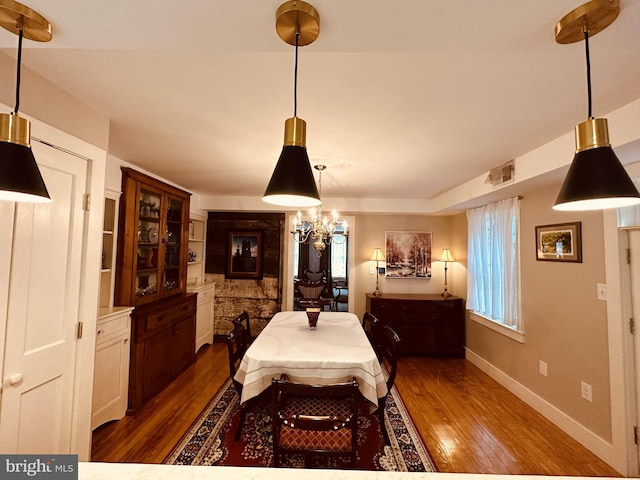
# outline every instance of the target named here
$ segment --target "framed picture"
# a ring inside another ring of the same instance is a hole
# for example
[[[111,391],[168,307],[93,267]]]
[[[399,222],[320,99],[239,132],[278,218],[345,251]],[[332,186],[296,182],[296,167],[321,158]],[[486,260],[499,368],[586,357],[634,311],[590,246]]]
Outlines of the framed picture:
[[[570,223],[536,226],[536,260],[542,261],[575,262],[582,263],[581,222]]]
[[[263,275],[262,268],[263,250],[262,235],[262,231],[228,231],[227,258],[227,266],[225,274],[225,278],[246,279],[261,279]]]
[[[432,237],[431,232],[408,231],[386,231],[385,235],[386,255],[385,278],[412,278],[425,279],[431,277],[431,259]]]

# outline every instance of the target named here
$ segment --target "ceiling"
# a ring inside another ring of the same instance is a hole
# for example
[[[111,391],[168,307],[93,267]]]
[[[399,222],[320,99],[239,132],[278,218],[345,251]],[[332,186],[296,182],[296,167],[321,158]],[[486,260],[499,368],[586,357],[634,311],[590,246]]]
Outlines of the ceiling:
[[[328,165],[322,180],[322,197],[397,199],[429,199],[573,130],[576,124],[587,119],[584,42],[562,46],[554,41],[554,25],[582,0],[446,0],[406,0],[400,3],[381,0],[312,0],[320,15],[320,36],[313,44],[300,48],[298,78],[298,116],[307,122],[307,146],[311,163]],[[72,0],[24,0],[52,23],[53,40],[45,44],[24,40],[23,64],[111,118],[109,153],[203,195],[261,197],[282,149],[285,119],[293,115],[294,48],[280,40],[275,30],[275,14],[281,0],[220,0],[180,2],[173,0],[102,1]],[[609,28],[590,39],[594,116],[602,116],[640,97],[640,1],[621,0],[621,14]],[[0,49],[14,57],[18,39],[4,30],[0,32]]]

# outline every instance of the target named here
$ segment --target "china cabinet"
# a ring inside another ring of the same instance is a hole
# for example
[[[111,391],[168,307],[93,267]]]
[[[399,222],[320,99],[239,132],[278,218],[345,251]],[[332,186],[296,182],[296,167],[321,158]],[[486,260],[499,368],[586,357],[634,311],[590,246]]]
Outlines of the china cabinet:
[[[372,294],[366,294],[367,310],[374,315],[384,324],[389,324],[403,340],[399,348],[402,355],[419,354],[444,357],[464,357],[464,346],[465,336],[463,299],[451,296],[446,299],[436,294],[383,294],[377,297]]]
[[[129,168],[122,167],[122,198],[120,204],[120,233],[118,243],[115,290],[115,304],[134,306],[146,304],[186,291],[187,249],[189,231],[188,222],[190,194],[184,191]]]

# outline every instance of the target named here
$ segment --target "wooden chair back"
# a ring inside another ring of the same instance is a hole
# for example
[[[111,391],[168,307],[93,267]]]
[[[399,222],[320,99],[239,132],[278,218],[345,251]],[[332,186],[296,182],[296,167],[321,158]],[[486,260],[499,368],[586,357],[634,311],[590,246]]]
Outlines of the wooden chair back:
[[[402,340],[398,335],[389,325],[385,325],[380,335],[380,341],[379,350],[381,362],[387,365],[389,375],[387,379],[387,393],[382,397],[378,399],[378,407],[377,411],[381,429],[384,437],[387,444],[389,444],[389,438],[385,423],[384,416],[386,401],[394,384],[397,373],[398,361],[398,346]]]
[[[310,283],[316,283],[320,282],[324,279],[326,282],[326,272],[322,271],[314,272],[307,269],[304,271],[305,281],[309,282]]]
[[[365,312],[363,316],[362,326],[377,356],[379,361],[381,361],[380,343],[381,331],[383,326],[379,319],[375,316],[369,312]]]
[[[230,376],[239,395],[242,395],[242,384],[234,379],[234,377],[239,367],[239,365],[247,349],[247,337],[245,327],[241,324],[236,324],[231,332],[227,336],[226,342],[228,349],[229,366]]]
[[[279,466],[281,455],[287,453],[304,453],[307,465],[311,454],[349,456],[351,465],[355,465],[357,438],[357,424],[358,418],[357,399],[359,395],[358,384],[354,377],[351,382],[326,385],[317,385],[292,382],[283,378],[279,379],[273,378],[272,383],[272,417],[274,460],[274,465]]]
[[[243,311],[243,312],[232,320],[234,327],[237,325],[242,325],[245,330],[247,338],[247,342],[250,343],[254,338],[251,332],[250,323],[250,319],[249,315],[247,311]]]
[[[301,299],[308,300],[323,298],[329,297],[328,296],[329,291],[327,281],[313,282],[298,281],[295,285]]]

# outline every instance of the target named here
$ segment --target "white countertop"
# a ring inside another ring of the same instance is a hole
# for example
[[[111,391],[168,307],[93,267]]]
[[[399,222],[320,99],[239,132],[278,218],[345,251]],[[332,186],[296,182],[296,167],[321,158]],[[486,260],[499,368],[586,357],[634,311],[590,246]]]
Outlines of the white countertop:
[[[396,480],[400,479],[411,480],[446,480],[446,477],[464,480],[514,480],[514,475],[490,475],[468,474],[399,472],[344,470],[300,469],[253,467],[209,466],[188,466],[145,464],[95,463],[79,462],[79,480],[174,480],[178,479],[205,480],[219,479],[224,480],[299,480],[300,478],[316,480],[342,480],[346,478],[358,480]],[[518,479],[543,480],[578,480],[585,477],[550,477],[535,475],[518,476]]]

